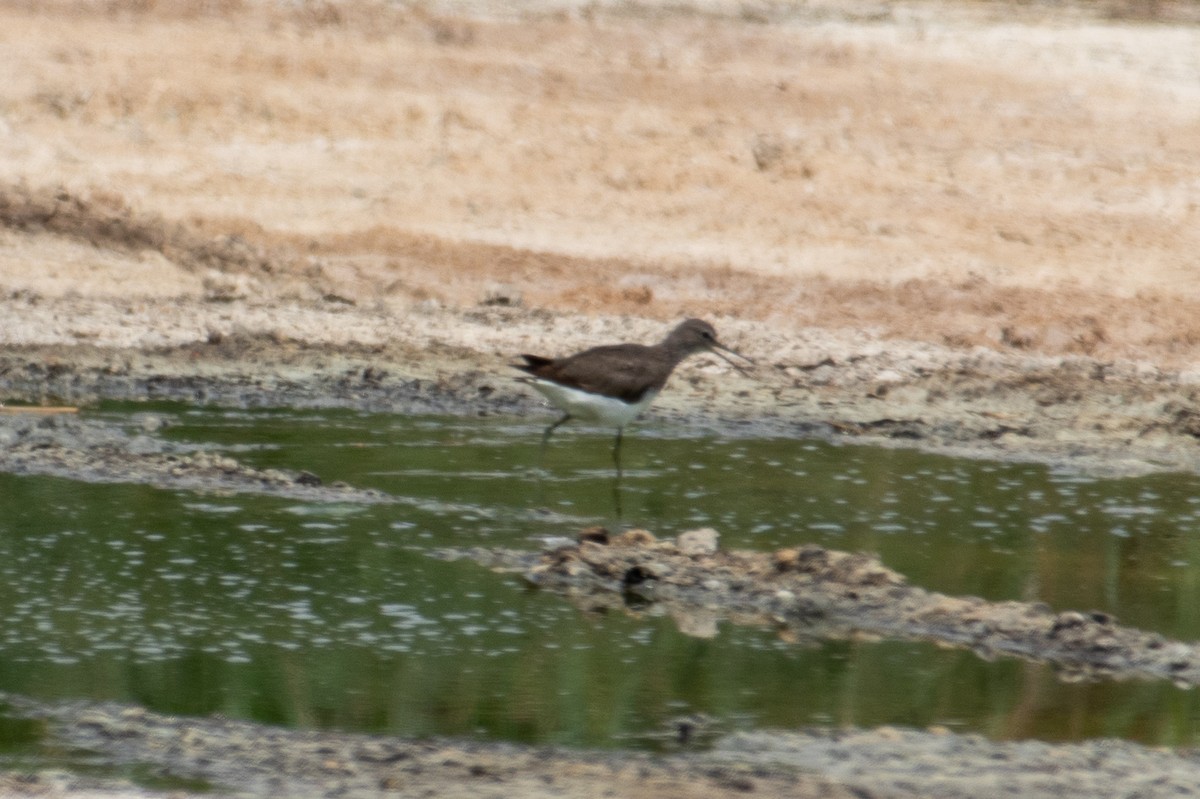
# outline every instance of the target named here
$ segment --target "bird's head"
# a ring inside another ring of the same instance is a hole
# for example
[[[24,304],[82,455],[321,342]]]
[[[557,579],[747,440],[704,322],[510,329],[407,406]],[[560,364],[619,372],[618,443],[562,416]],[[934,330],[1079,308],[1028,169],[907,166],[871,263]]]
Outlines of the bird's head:
[[[696,353],[706,351],[713,352],[741,372],[745,373],[743,367],[722,353],[734,355],[750,364],[754,363],[751,359],[722,344],[718,339],[715,329],[711,324],[701,319],[692,318],[684,321],[671,331],[666,340],[667,347],[681,359]]]

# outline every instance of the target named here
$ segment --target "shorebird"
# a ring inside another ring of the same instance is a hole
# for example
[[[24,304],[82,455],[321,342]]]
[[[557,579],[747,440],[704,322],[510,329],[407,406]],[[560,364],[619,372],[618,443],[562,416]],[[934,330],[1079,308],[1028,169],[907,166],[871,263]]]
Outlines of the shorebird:
[[[620,475],[620,449],[624,427],[642,413],[661,391],[675,367],[690,355],[706,351],[714,353],[744,374],[742,367],[722,353],[730,353],[752,364],[752,360],[719,342],[714,328],[707,322],[693,318],[680,323],[657,345],[627,343],[594,347],[562,358],[523,354],[524,363],[512,365],[530,376],[517,379],[529,384],[564,414],[545,429],[542,439],[543,452],[554,429],[572,419],[595,421],[617,428],[612,457]]]

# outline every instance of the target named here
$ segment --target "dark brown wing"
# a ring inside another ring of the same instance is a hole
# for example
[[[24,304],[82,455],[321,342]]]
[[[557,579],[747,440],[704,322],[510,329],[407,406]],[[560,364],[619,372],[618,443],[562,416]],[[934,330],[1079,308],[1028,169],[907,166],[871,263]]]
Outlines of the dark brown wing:
[[[660,349],[636,344],[620,344],[593,348],[561,359],[546,359],[535,356],[523,356],[528,363],[517,367],[537,377],[553,381],[566,386],[622,399],[627,402],[637,402],[650,390],[661,390],[672,370],[673,364]]]

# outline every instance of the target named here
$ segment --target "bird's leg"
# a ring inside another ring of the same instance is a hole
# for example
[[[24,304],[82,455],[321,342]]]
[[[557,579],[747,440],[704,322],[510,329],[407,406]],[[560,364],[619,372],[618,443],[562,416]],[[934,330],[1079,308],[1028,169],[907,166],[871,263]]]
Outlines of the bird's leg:
[[[544,485],[545,469],[544,464],[548,442],[553,431],[571,418],[570,413],[565,414],[546,428],[543,433],[539,450],[537,470],[537,479],[536,504],[541,507],[544,503]]]
[[[613,449],[613,458],[616,471],[613,486],[614,503],[616,514],[616,521],[619,525],[622,520],[621,482],[623,476],[620,458],[620,451],[622,440],[623,429],[618,426]]]
[[[549,440],[553,431],[558,427],[571,419],[570,413],[564,413],[564,415],[550,425],[544,430],[541,441],[539,452],[538,468],[540,473],[544,471],[544,465],[545,455]]]
[[[564,415],[550,425],[544,430],[541,443],[542,452],[544,452],[553,431],[558,427],[571,419],[570,413],[564,413]]]

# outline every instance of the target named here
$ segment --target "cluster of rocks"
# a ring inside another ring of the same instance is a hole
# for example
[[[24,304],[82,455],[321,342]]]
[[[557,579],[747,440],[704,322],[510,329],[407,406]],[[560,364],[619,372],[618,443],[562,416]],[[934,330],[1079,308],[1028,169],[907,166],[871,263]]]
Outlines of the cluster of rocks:
[[[531,584],[560,593],[583,608],[619,607],[637,613],[669,613],[686,634],[715,636],[719,620],[775,627],[787,640],[840,638],[867,635],[926,640],[973,649],[985,657],[1014,656],[1055,665],[1065,680],[1113,677],[1168,679],[1180,686],[1200,685],[1200,652],[1195,645],[1169,640],[1158,634],[1122,626],[1111,616],[1102,612],[1056,611],[1042,603],[988,601],[975,597],[953,597],[916,587],[870,554],[833,551],[813,544],[770,552],[719,549],[717,533],[709,529],[686,532],[674,539],[659,539],[646,530],[630,530],[613,536],[600,527],[583,531],[578,541],[534,554],[481,550],[472,555],[487,565],[520,573]]]

